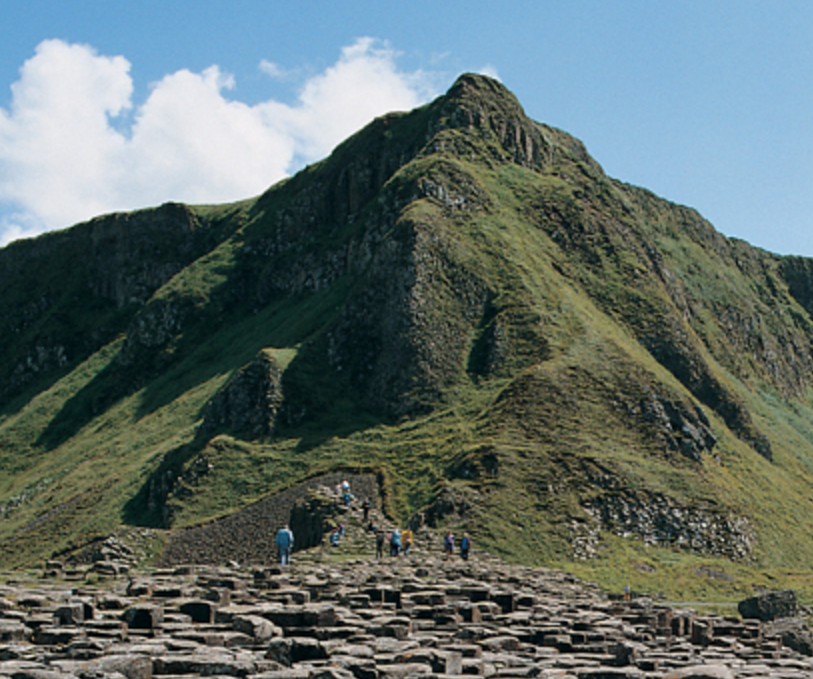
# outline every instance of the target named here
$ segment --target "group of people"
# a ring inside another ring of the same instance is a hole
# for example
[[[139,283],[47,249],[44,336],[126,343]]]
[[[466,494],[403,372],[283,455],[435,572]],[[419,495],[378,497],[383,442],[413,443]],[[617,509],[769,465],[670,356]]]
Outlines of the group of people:
[[[379,559],[383,558],[384,553],[385,543],[389,543],[389,553],[391,557],[397,557],[401,555],[408,556],[413,545],[414,537],[412,530],[407,527],[403,532],[396,526],[388,535],[380,528],[375,530],[376,544],[376,557]]]
[[[376,558],[383,559],[385,548],[389,544],[389,553],[390,557],[408,556],[414,544],[414,535],[412,529],[406,528],[402,531],[397,526],[388,533],[381,528],[376,528],[371,521],[367,528],[375,534]],[[276,546],[280,565],[289,565],[294,545],[294,535],[287,523],[276,532]],[[346,481],[342,481],[336,488],[336,493],[345,505],[349,506],[354,497],[350,490],[350,484]],[[453,556],[455,548],[455,538],[452,532],[448,531],[443,539],[444,558],[448,559]],[[465,560],[469,558],[472,542],[468,534],[464,533],[460,541],[459,548],[460,557]],[[340,524],[332,530],[329,539],[331,546],[338,546],[346,531],[344,524]],[[366,497],[361,506],[364,524],[367,524],[371,505],[370,500]]]
[[[414,544],[414,535],[411,529],[407,528],[402,531],[396,527],[388,534],[381,528],[375,529],[376,551],[376,559],[383,559],[386,544],[389,544],[389,557],[408,556]],[[276,544],[280,565],[290,565],[290,559],[294,544],[294,535],[287,524],[278,530],[276,537]],[[443,539],[444,558],[448,560],[454,555],[455,545],[455,537],[451,531],[447,531]],[[464,533],[459,544],[459,555],[464,560],[468,560],[473,542],[468,534]],[[346,531],[344,524],[340,524],[331,532],[330,539],[331,546],[338,546]]]
[[[444,553],[444,558],[448,559],[452,557],[454,553],[455,543],[455,537],[451,531],[447,531],[443,541]],[[459,552],[461,559],[468,560],[472,543],[470,536],[464,532],[459,545]]]

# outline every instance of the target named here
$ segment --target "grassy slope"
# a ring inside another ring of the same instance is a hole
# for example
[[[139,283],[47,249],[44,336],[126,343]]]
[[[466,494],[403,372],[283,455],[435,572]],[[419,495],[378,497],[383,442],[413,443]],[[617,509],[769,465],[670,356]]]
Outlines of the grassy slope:
[[[189,495],[173,497],[177,527],[219,516],[318,472],[339,466],[386,469],[391,512],[402,520],[431,501],[441,489],[453,489],[474,505],[465,519],[478,544],[527,563],[559,563],[616,590],[625,584],[675,597],[738,597],[757,585],[791,584],[813,593],[806,572],[813,546],[798,537],[813,534],[810,487],[813,475],[813,414],[808,397],[787,402],[757,380],[747,386],[730,369],[750,370],[730,349],[709,311],[695,326],[715,352],[704,355],[716,374],[739,393],[773,443],[775,463],[769,464],[711,413],[712,426],[719,439],[715,454],[699,464],[662,453],[623,413],[623,403],[651,384],[688,398],[685,388],[644,350],[613,312],[613,304],[635,294],[640,263],[623,250],[604,247],[605,258],[585,268],[578,251],[565,252],[538,223],[533,200],[555,205],[559,212],[586,216],[604,204],[634,203],[636,196],[607,183],[602,196],[587,197],[568,166],[557,176],[541,176],[512,164],[471,162],[455,154],[426,158],[404,169],[394,183],[426,176],[463,178],[479,187],[482,210],[455,214],[429,198],[410,205],[408,216],[445,241],[457,263],[488,281],[513,343],[502,369],[486,379],[464,372],[448,399],[429,415],[397,423],[381,423],[343,402],[306,427],[266,441],[241,441],[222,434],[202,449],[191,445],[202,408],[228,376],[266,346],[287,352],[288,358],[326,326],[353,287],[350,280],[301,298],[276,300],[252,315],[223,303],[222,292],[244,243],[241,232],[173,279],[156,297],[190,299],[204,321],[187,329],[164,353],[164,370],[134,393],[121,392],[98,413],[93,405],[106,388],[122,340],[110,344],[0,421],[0,497],[6,506],[2,521],[3,567],[30,564],[70,546],[76,535],[106,535],[129,516],[127,506],[166,454],[191,462],[200,455],[213,464],[212,472],[196,480]],[[584,485],[583,466],[598,463],[635,488],[649,488],[687,502],[719,506],[752,516],[760,535],[756,564],[747,566],[643,545],[639,540],[604,536],[606,548],[595,562],[569,563],[569,521],[582,515],[577,500],[592,491]],[[707,301],[754,298],[748,277],[671,228],[665,203],[663,221],[638,219],[694,296]],[[262,231],[265,213],[245,204],[246,233]],[[47,437],[55,419],[67,412],[65,435]],[[495,454],[500,463],[496,477],[485,471],[483,455]],[[605,295],[595,303],[584,291],[592,287]],[[473,154],[487,151],[466,137]],[[525,338],[521,328],[537,328]]]

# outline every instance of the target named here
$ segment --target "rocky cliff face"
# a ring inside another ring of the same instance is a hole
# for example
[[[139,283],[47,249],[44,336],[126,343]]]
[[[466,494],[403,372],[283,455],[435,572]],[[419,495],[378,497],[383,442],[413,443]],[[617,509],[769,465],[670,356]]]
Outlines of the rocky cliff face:
[[[282,383],[282,369],[271,351],[263,351],[250,363],[235,373],[207,404],[202,422],[198,430],[198,435],[203,438],[210,438],[214,433],[226,431],[237,433],[249,438],[268,436],[273,432],[276,418],[283,400]]]
[[[67,230],[13,243],[0,250],[0,344],[6,347],[0,366],[0,403],[18,394],[26,385],[39,379],[51,379],[69,366],[74,366],[125,330],[132,315],[160,288],[185,267],[217,245],[231,228],[202,219],[185,205],[168,203],[158,208],[100,217]]]

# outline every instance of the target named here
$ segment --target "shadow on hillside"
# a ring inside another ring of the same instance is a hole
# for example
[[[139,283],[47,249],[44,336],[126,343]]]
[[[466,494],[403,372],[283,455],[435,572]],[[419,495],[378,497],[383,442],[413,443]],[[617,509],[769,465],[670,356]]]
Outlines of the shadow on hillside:
[[[108,411],[121,401],[143,389],[132,421],[138,421],[174,401],[196,387],[222,374],[228,374],[242,366],[247,354],[225,352],[219,361],[208,361],[206,356],[198,357],[190,345],[188,355],[176,365],[166,365],[167,361],[160,356],[132,365],[124,365],[115,359],[64,404],[39,437],[36,443],[50,450],[55,449],[76,435],[96,418]]]
[[[63,405],[59,412],[54,416],[37,440],[37,444],[49,450],[55,449],[74,436],[95,418],[106,411],[121,399],[131,394],[137,387],[131,376],[127,376],[114,361],[108,365]]]
[[[187,462],[200,453],[206,443],[195,440],[190,443],[174,449],[164,456],[156,470],[152,472],[136,493],[124,505],[122,513],[123,524],[141,527],[165,529],[171,525],[171,510],[167,500],[184,480],[183,469]]]
[[[71,370],[76,368],[76,364],[72,363],[69,367],[63,368],[56,372],[45,375],[23,386],[18,393],[8,398],[0,404],[0,419],[13,416],[19,413],[23,410],[39,395],[48,391],[63,378],[70,373]]]
[[[84,427],[121,401],[144,389],[133,419],[137,421],[175,400],[191,389],[221,374],[230,372],[239,366],[245,354],[239,351],[241,345],[233,343],[224,345],[235,350],[227,351],[212,341],[212,315],[225,305],[222,299],[227,291],[227,283],[222,283],[211,295],[219,301],[214,309],[204,308],[197,319],[177,337],[177,344],[171,347],[123,346],[112,361],[87,384],[66,402],[36,442],[50,450],[58,447],[74,436]],[[246,351],[256,350],[256,345],[250,345]]]
[[[356,432],[380,425],[383,421],[381,417],[362,408],[356,391],[350,385],[350,377],[339,378],[325,366],[325,349],[318,336],[299,349],[282,374],[282,405],[271,434],[262,435],[230,427],[228,421],[199,426],[194,440],[173,450],[162,458],[138,491],[124,506],[123,521],[129,525],[166,528],[172,524],[172,507],[175,502],[182,504],[187,492],[194,492],[194,486],[206,459],[205,451],[211,440],[226,433],[217,446],[227,445],[234,438],[238,447],[249,441],[261,445],[273,445],[274,441],[297,440],[296,452],[297,464],[316,464],[315,455],[308,458],[307,454],[334,439],[347,437]],[[208,347],[200,344],[185,359],[146,385],[138,409],[138,416],[142,417],[179,398],[218,375],[233,374],[252,361],[262,346],[257,338],[250,342],[243,335],[241,343],[228,341],[231,334],[210,338]],[[245,380],[237,381],[243,388],[232,403],[234,407],[262,408],[252,396],[257,394]],[[209,402],[216,396],[213,391],[199,409],[196,420],[204,420]],[[257,334],[261,340],[268,341],[268,334]],[[253,418],[236,418],[241,421],[256,422]],[[232,351],[222,351],[223,346],[231,347]],[[230,332],[239,336],[238,329]]]

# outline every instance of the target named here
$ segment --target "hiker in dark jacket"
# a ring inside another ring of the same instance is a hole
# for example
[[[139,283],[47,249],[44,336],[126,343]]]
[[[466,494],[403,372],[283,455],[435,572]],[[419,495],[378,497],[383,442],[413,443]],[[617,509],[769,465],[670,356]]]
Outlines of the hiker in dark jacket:
[[[376,532],[375,536],[376,538],[376,558],[379,559],[383,558],[385,539],[385,535],[383,530],[379,528]]]

